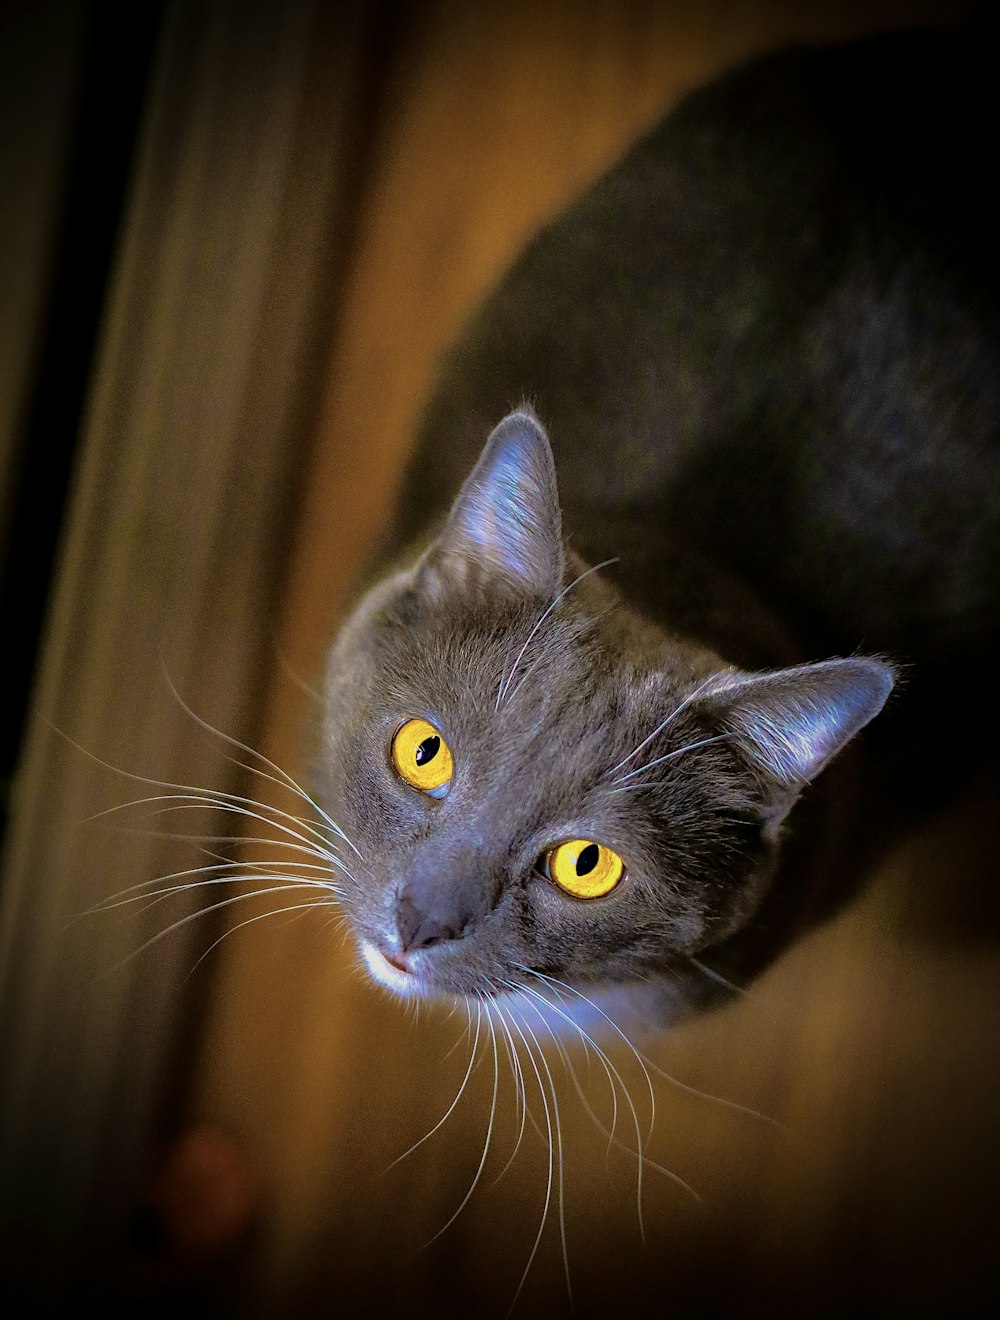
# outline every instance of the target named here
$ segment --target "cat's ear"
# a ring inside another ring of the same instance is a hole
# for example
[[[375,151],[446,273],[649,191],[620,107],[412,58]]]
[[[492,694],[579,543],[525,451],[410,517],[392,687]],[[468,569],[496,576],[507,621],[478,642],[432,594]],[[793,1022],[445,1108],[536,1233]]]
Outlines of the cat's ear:
[[[536,417],[526,408],[511,413],[491,432],[479,461],[459,493],[440,538],[433,548],[428,563],[459,577],[482,576],[538,597],[555,595],[561,586],[565,567],[554,462],[546,434]]]
[[[880,712],[894,685],[895,675],[890,666],[876,659],[859,657],[833,660],[761,674],[738,673],[719,677],[698,700],[698,704],[713,711],[725,731],[729,732],[772,791],[771,814],[778,819],[785,814],[798,794],[861,729]]]

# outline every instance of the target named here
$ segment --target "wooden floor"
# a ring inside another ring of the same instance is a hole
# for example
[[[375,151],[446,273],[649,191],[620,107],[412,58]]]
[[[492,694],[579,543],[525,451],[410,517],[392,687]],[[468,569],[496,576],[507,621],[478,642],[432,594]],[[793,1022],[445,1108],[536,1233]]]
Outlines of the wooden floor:
[[[504,1315],[520,1287],[518,1314],[568,1314],[595,1315],[652,1301],[655,1315],[835,1314],[873,1298],[883,1315],[950,1314],[993,1269],[998,1168],[998,957],[991,924],[958,900],[996,879],[996,784],[984,783],[935,819],[884,865],[853,909],[797,947],[735,1006],[640,1046],[654,1070],[651,1087],[623,1043],[609,1049],[622,1080],[579,1050],[572,1057],[584,1100],[556,1051],[546,1052],[559,1105],[546,1104],[548,1076],[525,1075],[531,1117],[514,1157],[520,1121],[505,1049],[479,1036],[478,1063],[448,1120],[435,1129],[464,1081],[473,1037],[461,1017],[408,1012],[365,982],[352,952],[317,919],[256,923],[228,941],[193,1111],[232,1130],[262,1174],[268,1204],[247,1306],[269,1296],[279,1315]],[[589,180],[684,90],[752,51],[948,13],[949,5],[834,3],[445,3],[415,6],[394,35],[327,392],[289,588],[282,647],[290,671],[311,680],[365,553],[379,531],[435,361],[466,313],[536,224]],[[284,672],[272,690],[270,754],[298,768],[316,707]],[[650,1159],[639,1182],[636,1140]],[[501,1078],[490,1132],[495,1066]]]

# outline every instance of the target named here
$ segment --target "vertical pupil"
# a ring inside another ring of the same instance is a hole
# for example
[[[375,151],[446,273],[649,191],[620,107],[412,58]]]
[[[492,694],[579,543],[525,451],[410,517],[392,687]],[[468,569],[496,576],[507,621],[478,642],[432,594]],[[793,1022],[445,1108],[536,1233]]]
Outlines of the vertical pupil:
[[[591,843],[580,852],[576,864],[576,874],[581,877],[587,875],[596,867],[599,857],[599,848],[597,844]]]
[[[440,747],[440,737],[436,735],[431,735],[424,739],[417,748],[415,754],[415,760],[416,764],[421,766],[426,764],[436,756]]]

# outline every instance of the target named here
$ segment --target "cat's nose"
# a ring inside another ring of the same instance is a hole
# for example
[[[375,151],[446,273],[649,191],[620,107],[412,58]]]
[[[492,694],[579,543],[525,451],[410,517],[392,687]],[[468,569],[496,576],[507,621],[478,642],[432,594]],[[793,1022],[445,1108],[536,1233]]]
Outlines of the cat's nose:
[[[410,894],[404,892],[398,900],[397,913],[397,925],[401,953],[407,953],[426,948],[436,944],[461,938],[471,924],[472,915],[461,908],[449,905],[448,909],[426,912]]]

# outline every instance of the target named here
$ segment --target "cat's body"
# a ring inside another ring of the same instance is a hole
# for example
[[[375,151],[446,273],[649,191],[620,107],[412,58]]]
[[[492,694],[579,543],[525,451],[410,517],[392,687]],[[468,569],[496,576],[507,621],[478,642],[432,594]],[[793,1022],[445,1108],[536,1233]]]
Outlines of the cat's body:
[[[910,748],[933,736],[929,712],[947,684],[955,696],[948,723],[975,709],[974,679],[993,662],[1000,616],[1000,409],[998,304],[984,96],[966,41],[932,33],[771,57],[694,96],[529,248],[452,352],[428,409],[395,524],[391,552],[400,568],[364,599],[331,653],[324,755],[325,797],[365,859],[346,903],[374,973],[404,992],[479,994],[527,984],[553,995],[564,982],[608,1004],[626,998],[667,1019],[713,997],[721,985],[707,968],[740,978],[756,972],[787,939],[816,861],[788,856],[808,836],[825,835],[822,792],[786,817],[800,790],[885,702],[893,673],[876,659],[785,670],[777,679],[744,677],[835,656],[883,656],[907,666],[908,689],[882,722],[888,739]],[[566,838],[605,842],[625,859],[624,878],[607,893],[585,901],[561,889],[540,863]],[[416,715],[442,734],[456,762],[442,795],[429,797],[393,770],[395,731]],[[544,432],[528,410],[498,428],[439,536],[424,550],[501,416],[525,399],[552,439],[558,507]],[[346,760],[363,766],[356,784],[341,769]]]
[[[499,418],[523,399],[531,401],[552,437],[565,527],[578,550],[591,561],[626,553],[629,595],[660,617],[672,583],[654,539],[665,537],[727,569],[789,620],[811,657],[861,647],[904,656],[953,653],[998,613],[1000,579],[983,568],[998,561],[997,507],[984,504],[984,489],[1000,490],[997,263],[992,170],[984,154],[988,82],[967,67],[965,42],[923,34],[775,57],[689,99],[622,164],[535,242],[453,355],[431,409],[400,508],[405,539],[431,511],[444,513]]]

